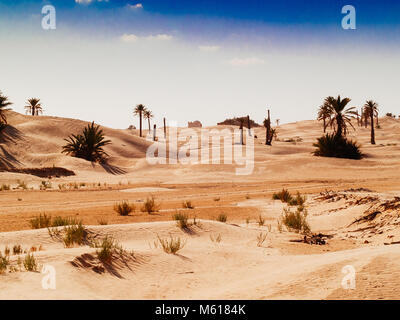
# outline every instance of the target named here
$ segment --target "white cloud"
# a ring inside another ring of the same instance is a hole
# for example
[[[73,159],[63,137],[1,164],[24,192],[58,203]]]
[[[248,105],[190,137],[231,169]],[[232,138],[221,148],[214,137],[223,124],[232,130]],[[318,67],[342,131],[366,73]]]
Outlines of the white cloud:
[[[208,52],[215,52],[219,50],[221,48],[218,46],[199,46],[199,48],[201,51]]]
[[[94,2],[108,2],[108,0],[75,0],[75,3],[82,4],[86,5],[91,3]]]
[[[228,61],[227,63],[233,66],[243,66],[260,65],[265,64],[265,61],[259,58],[253,57],[249,57],[251,58],[235,58]]]
[[[134,5],[130,4],[127,4],[128,9],[134,9],[132,10],[138,9],[142,9],[143,7],[144,6],[140,3],[138,3]]]
[[[140,37],[133,34],[125,34],[120,37],[120,39],[124,42],[131,43],[142,39],[145,40],[152,40],[167,41],[172,39],[174,37],[173,36],[166,34],[148,35],[150,36]]]
[[[130,43],[135,42],[139,39],[138,38],[136,35],[132,34],[125,34],[121,36],[120,39],[124,42]]]

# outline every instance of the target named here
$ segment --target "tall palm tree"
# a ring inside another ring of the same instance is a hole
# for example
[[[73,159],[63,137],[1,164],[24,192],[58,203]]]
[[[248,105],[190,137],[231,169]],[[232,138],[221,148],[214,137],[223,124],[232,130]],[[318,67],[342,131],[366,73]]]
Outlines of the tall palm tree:
[[[4,96],[0,90],[0,122],[7,124],[7,119],[5,113],[6,110],[10,110],[7,107],[13,104],[9,101],[8,102],[8,97]]]
[[[143,104],[138,104],[134,109],[134,115],[139,116],[140,122],[140,137],[142,137],[142,121],[143,113],[145,112],[146,108]]]
[[[326,103],[332,116],[332,117],[327,124],[334,128],[334,130],[337,136],[345,137],[348,132],[348,125],[355,129],[350,120],[356,115],[355,110],[354,112],[355,107],[346,107],[351,100],[350,98],[341,99],[340,94],[337,98],[329,97],[326,98],[324,104]]]
[[[38,116],[40,112],[42,115],[43,111],[42,106],[40,102],[40,99],[36,98],[30,98],[29,100],[28,98],[27,105],[23,108],[25,108],[27,113],[29,113],[33,116]]]
[[[318,112],[318,116],[317,120],[321,121],[322,119],[323,123],[324,133],[326,133],[327,124],[326,120],[331,118],[331,111],[328,104],[325,102],[324,104],[320,106]]]
[[[143,114],[144,118],[148,120],[148,122],[149,134],[151,131],[151,125],[150,120],[155,117],[154,116],[152,112],[153,111],[151,111],[147,109],[143,112]]]
[[[371,121],[371,144],[376,144],[375,141],[375,137],[374,120],[374,116],[377,117],[378,115],[378,104],[375,102],[371,100],[368,100],[364,106],[364,111],[365,109],[366,116],[369,116]]]

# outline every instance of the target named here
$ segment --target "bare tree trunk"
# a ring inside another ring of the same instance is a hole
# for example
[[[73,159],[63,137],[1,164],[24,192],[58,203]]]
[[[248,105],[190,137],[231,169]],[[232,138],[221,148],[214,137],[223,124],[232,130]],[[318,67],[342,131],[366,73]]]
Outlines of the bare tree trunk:
[[[250,132],[251,128],[249,115],[247,115],[247,123],[249,132],[249,136],[251,136],[251,130]]]
[[[140,137],[142,137],[142,112],[140,109],[140,115],[139,113],[140,121]]]
[[[266,130],[267,128],[266,133],[266,145],[271,145],[272,138],[271,135],[271,127],[270,114],[270,110],[267,111],[268,113],[267,123]]]
[[[240,126],[240,144],[243,145],[244,145],[243,134],[243,123],[241,123]]]
[[[371,112],[371,144],[375,145],[376,144],[375,141],[375,134],[374,125],[373,112]]]
[[[164,124],[164,138],[166,141],[166,120],[164,116],[163,120]]]
[[[153,133],[153,141],[156,141],[156,124],[154,124]]]

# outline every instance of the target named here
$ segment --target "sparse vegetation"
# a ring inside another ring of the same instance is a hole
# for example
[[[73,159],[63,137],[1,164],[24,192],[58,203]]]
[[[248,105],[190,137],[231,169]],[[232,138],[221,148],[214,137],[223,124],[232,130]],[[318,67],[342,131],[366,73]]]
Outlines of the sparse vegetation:
[[[72,225],[77,225],[82,222],[76,219],[77,218],[69,217],[64,217],[58,216],[53,219],[52,220],[51,225],[52,227],[56,227]]]
[[[35,258],[33,254],[29,254],[29,252],[25,257],[23,263],[25,270],[28,271],[36,272],[38,268],[38,265]]]
[[[23,251],[21,245],[14,245],[13,248],[13,255],[18,255],[22,253]]]
[[[306,197],[301,195],[300,192],[297,192],[296,197],[291,197],[291,198],[288,203],[291,206],[303,206],[306,200]]]
[[[46,215],[45,212],[43,215],[41,214],[37,217],[30,220],[31,227],[34,229],[47,228],[51,226],[51,217]]]
[[[75,244],[80,245],[82,245],[86,239],[87,234],[87,230],[86,229],[82,224],[83,223],[80,223],[76,225],[67,226],[64,228],[65,234],[63,240],[65,247],[69,248],[70,247],[74,246]]]
[[[267,233],[262,233],[262,232],[258,234],[257,237],[257,246],[259,247],[263,246],[262,245],[265,241],[267,237]]]
[[[98,220],[99,225],[108,225],[108,221],[105,219],[102,218]]]
[[[2,184],[0,187],[0,191],[6,191],[10,190],[10,185]]]
[[[99,249],[100,250],[96,250],[96,254],[99,260],[103,263],[111,264],[113,259],[114,254],[118,254],[121,255],[126,252],[112,237],[106,236],[99,242],[93,242],[92,246]]]
[[[186,200],[188,201],[184,201],[182,204],[182,207],[188,209],[194,209],[194,207],[191,201],[190,200]]]
[[[157,212],[159,209],[160,205],[156,203],[155,198],[154,196],[150,196],[152,197],[148,197],[144,203],[141,209],[142,212],[146,212],[149,214],[154,213],[152,212]]]
[[[6,273],[7,268],[10,263],[9,264],[9,260],[8,256],[3,256],[0,251],[0,274],[4,273],[5,271]]]
[[[294,212],[290,209],[284,209],[284,212],[281,218],[282,224],[284,225],[291,231],[306,233],[310,232],[310,228],[308,223],[307,220],[307,212],[304,208],[300,207],[299,206],[295,212]]]
[[[281,189],[283,190],[277,193],[274,193],[272,198],[274,199],[272,200],[281,200],[282,202],[289,203],[292,199],[292,197],[290,193],[287,189]]]
[[[210,236],[210,240],[215,243],[220,243],[222,240],[222,238],[221,234],[216,235],[216,236],[212,234]]]
[[[265,218],[261,215],[260,214],[257,220],[258,224],[261,228],[262,225],[263,227],[265,223]]]
[[[216,219],[218,222],[226,223],[227,221],[227,215],[225,214],[219,214]]]
[[[179,237],[173,238],[171,235],[169,239],[164,239],[157,235],[157,238],[158,242],[161,246],[164,252],[170,254],[175,254],[185,246],[186,242],[186,241],[181,240],[181,238]]]
[[[184,230],[189,228],[188,217],[188,215],[184,213],[178,213],[178,212],[173,215],[173,221],[174,219],[177,223],[177,225],[180,229]]]
[[[126,201],[121,201],[123,202],[117,203],[114,206],[114,211],[118,213],[121,216],[128,216],[131,212],[135,210],[135,209],[134,205]]]
[[[44,190],[51,189],[52,187],[52,185],[50,181],[41,181],[40,190]]]

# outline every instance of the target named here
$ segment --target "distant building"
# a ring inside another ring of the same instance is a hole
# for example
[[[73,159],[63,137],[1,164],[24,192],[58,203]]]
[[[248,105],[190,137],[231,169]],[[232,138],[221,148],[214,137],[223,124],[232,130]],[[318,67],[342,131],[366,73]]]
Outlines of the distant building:
[[[202,128],[202,124],[201,122],[196,120],[197,121],[189,122],[188,123],[188,128]]]

